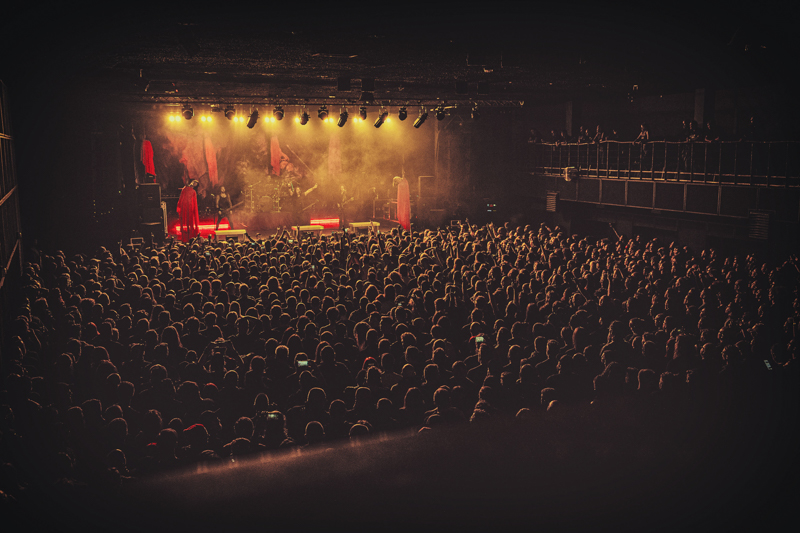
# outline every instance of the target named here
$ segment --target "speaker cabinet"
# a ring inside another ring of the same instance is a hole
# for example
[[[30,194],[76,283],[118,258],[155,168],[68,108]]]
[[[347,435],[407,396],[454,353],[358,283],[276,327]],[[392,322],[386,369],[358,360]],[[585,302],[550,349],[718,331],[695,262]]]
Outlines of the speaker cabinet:
[[[160,209],[161,199],[161,191],[159,183],[152,183],[150,184],[141,184],[137,187],[139,195],[139,201],[141,209],[151,208],[156,209]]]

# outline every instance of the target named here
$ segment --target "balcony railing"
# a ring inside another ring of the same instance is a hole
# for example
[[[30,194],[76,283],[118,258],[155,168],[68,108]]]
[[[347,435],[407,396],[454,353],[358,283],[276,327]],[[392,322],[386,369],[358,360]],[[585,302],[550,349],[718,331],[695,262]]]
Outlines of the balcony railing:
[[[529,172],[548,174],[562,174],[567,167],[575,167],[582,177],[611,178],[638,180],[660,180],[779,187],[800,187],[800,141],[743,142],[684,142],[652,141],[644,144],[631,142],[606,141],[599,143],[530,144]]]

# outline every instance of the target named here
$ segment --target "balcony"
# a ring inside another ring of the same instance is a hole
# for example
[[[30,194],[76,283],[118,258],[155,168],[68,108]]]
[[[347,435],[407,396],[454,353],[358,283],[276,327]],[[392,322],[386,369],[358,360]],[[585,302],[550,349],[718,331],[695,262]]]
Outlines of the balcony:
[[[536,174],[562,175],[565,168],[574,167],[580,177],[633,180],[662,181],[777,187],[800,187],[800,142],[793,141],[745,142],[684,142],[652,141],[645,144],[630,142],[606,141],[601,143],[537,144],[530,144],[529,171]]]
[[[536,178],[526,183],[526,194],[535,197],[560,201],[633,208],[654,211],[741,218],[750,218],[759,213],[768,213],[777,220],[800,223],[800,141],[687,143],[662,141],[650,142],[644,145],[631,142],[606,141],[598,144],[529,144],[528,173]]]

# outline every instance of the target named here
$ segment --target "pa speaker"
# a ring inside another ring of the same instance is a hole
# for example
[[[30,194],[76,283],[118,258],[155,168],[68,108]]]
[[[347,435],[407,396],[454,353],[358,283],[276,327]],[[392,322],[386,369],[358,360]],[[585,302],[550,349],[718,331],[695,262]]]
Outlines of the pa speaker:
[[[150,184],[140,184],[138,187],[140,205],[142,209],[151,208],[156,209],[160,209],[161,199],[161,191],[159,183],[152,183]]]

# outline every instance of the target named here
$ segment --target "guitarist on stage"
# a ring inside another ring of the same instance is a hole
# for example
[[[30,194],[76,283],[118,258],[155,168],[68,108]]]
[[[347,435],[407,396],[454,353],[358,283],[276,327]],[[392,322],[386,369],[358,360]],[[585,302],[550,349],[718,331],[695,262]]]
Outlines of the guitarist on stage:
[[[220,222],[224,216],[227,216],[231,230],[233,229],[233,225],[231,217],[232,203],[229,195],[228,195],[224,186],[221,186],[219,195],[217,195],[215,200],[216,204],[216,213],[217,211],[215,231],[219,229]]]
[[[347,212],[346,208],[351,201],[355,198],[352,197],[348,198],[346,189],[344,185],[340,185],[340,199],[337,203],[338,211],[339,213],[340,229],[343,230],[347,227],[346,212]]]

